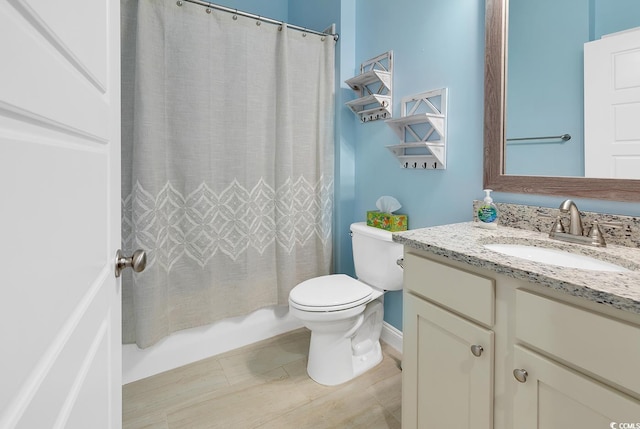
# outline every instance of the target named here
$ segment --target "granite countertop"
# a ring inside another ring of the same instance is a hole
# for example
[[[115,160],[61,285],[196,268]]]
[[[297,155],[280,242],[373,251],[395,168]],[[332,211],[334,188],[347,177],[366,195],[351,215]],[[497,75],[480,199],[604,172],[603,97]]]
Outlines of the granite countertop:
[[[477,227],[473,222],[467,222],[393,233],[393,240],[407,246],[449,258],[456,261],[511,277],[539,284],[575,296],[580,297],[618,309],[634,313],[640,314],[640,249],[613,245],[602,248],[564,242],[548,238],[548,234],[532,231],[500,226],[495,230],[489,230]],[[522,244],[567,250],[616,264],[632,270],[624,272],[608,272],[569,268],[534,262],[488,250],[482,246],[490,243],[511,244]]]

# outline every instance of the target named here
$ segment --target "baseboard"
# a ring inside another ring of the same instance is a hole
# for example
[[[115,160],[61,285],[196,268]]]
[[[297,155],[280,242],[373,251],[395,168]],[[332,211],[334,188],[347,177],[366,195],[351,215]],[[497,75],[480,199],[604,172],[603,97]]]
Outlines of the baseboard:
[[[402,353],[403,341],[403,333],[399,330],[387,322],[383,322],[383,326],[380,339],[396,350],[400,353]]]

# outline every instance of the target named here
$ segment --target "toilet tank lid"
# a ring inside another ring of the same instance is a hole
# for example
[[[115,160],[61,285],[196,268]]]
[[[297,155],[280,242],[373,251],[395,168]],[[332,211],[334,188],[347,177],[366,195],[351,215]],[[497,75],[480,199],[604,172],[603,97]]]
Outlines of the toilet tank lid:
[[[365,222],[358,222],[350,225],[350,229],[352,233],[357,234],[355,233],[366,235],[374,238],[380,240],[388,241],[392,241],[392,232],[388,231],[378,228],[367,226]]]

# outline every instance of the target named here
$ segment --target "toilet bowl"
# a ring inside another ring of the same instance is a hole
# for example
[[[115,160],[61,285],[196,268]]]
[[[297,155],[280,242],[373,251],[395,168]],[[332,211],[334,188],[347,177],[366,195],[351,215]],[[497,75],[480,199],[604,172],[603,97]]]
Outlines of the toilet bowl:
[[[388,290],[398,290],[402,288],[402,270],[397,262],[402,256],[403,249],[401,245],[392,241],[390,232],[367,226],[363,223],[351,224],[354,258],[357,280],[344,274],[335,274],[313,278],[296,285],[289,294],[289,308],[292,315],[300,320],[311,332],[311,337],[307,369],[308,375],[317,382],[324,385],[336,385],[351,380],[379,363],[383,359],[379,342],[383,319],[383,293]]]

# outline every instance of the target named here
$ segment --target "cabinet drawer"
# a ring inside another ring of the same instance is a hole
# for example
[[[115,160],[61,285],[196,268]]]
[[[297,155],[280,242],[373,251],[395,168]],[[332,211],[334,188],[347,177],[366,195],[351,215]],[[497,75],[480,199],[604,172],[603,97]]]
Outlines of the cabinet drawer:
[[[481,276],[442,264],[433,261],[407,252],[404,258],[404,286],[407,292],[413,292],[482,324],[489,327],[494,325],[495,280]]]
[[[516,335],[517,339],[563,361],[568,365],[579,368],[636,393],[640,393],[640,373],[637,369],[640,358],[640,327],[564,303],[521,290],[516,290]]]

